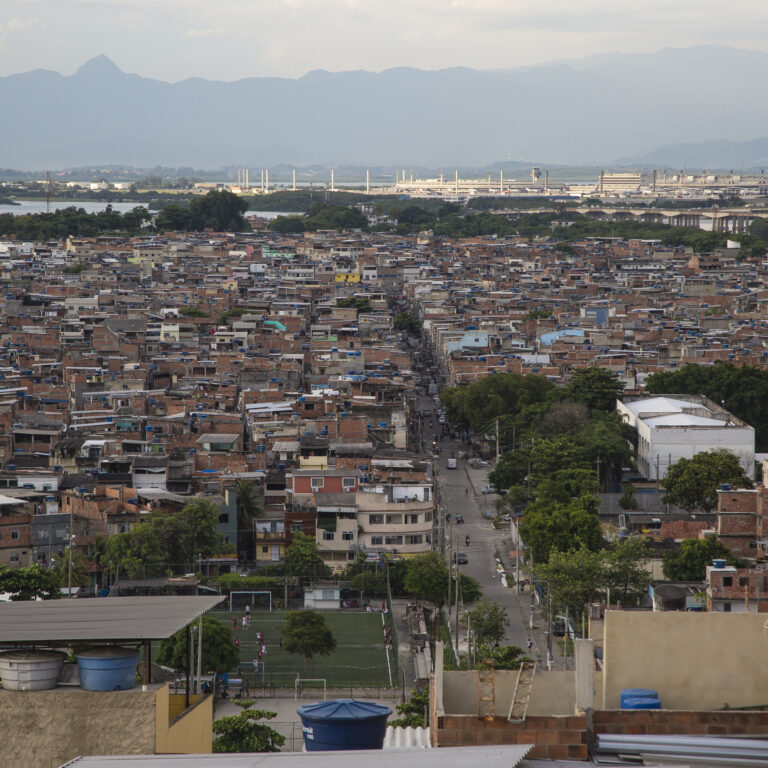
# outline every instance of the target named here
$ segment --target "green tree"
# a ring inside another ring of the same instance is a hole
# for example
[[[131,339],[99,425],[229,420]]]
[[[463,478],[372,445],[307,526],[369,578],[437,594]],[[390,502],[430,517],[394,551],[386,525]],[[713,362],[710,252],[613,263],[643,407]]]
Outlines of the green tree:
[[[548,562],[535,565],[536,577],[541,581],[547,582],[551,591],[553,607],[556,611],[567,611],[570,617],[578,619],[588,604],[597,599],[604,584],[605,571],[601,554],[583,547],[566,552],[552,552]]]
[[[569,551],[575,547],[583,547],[592,551],[599,551],[603,539],[597,512],[598,501],[595,497],[584,496],[572,500],[566,504],[560,504],[547,500],[536,501],[527,508],[520,522],[520,532],[525,545],[529,548],[536,563],[547,563],[552,553]]]
[[[616,400],[621,396],[624,386],[619,380],[617,375],[603,368],[593,367],[591,368],[573,369],[568,386],[568,391],[571,398],[576,401],[583,403],[592,410],[607,412],[615,410]]]
[[[241,479],[237,481],[235,488],[237,500],[238,528],[246,529],[250,529],[254,520],[262,516],[263,512],[258,491],[256,485],[252,482],[246,479]]]
[[[234,644],[232,630],[214,618],[203,615],[202,669],[218,673],[228,672],[236,667],[239,661],[239,655],[238,650]],[[187,634],[188,629],[184,628],[161,642],[157,658],[158,663],[173,668],[174,670],[186,672],[188,668],[189,652]],[[197,621],[192,624],[192,634],[193,640],[197,630]]]
[[[55,571],[47,570],[40,565],[36,564],[28,567],[18,568],[8,568],[0,565],[0,592],[10,593],[12,601],[25,601],[39,598],[45,600],[61,598],[61,584]]]
[[[746,476],[737,456],[722,448],[710,451],[697,453],[690,459],[682,458],[668,468],[666,475],[661,484],[665,491],[663,501],[674,504],[689,512],[698,509],[708,512],[717,506],[717,491],[722,484],[729,484],[738,488],[752,488],[752,481]]]
[[[489,647],[478,643],[477,654],[477,658],[483,660],[493,660],[495,670],[514,670],[519,669],[523,662],[531,661],[518,646],[510,645]]]
[[[448,599],[448,569],[444,560],[437,552],[431,552],[408,559],[404,584],[405,590],[421,601],[428,602],[436,606],[440,612]]]
[[[395,329],[404,331],[413,335],[418,335],[420,330],[420,324],[418,319],[412,312],[399,312],[394,316],[393,325]]]
[[[288,611],[282,631],[285,650],[289,653],[303,656],[305,670],[312,659],[316,656],[326,656],[332,653],[337,646],[331,630],[325,623],[325,619],[320,613],[310,610]]]
[[[196,198],[190,202],[188,211],[190,228],[194,230],[210,229],[221,232],[228,231],[241,231],[247,228],[243,215],[247,208],[247,202],[237,195],[226,190],[210,190],[205,196]]]
[[[459,573],[459,594],[460,598],[464,604],[472,604],[478,601],[482,596],[482,590],[478,581],[472,577],[463,573]],[[454,583],[455,586],[455,578]]]
[[[190,229],[190,218],[188,208],[177,204],[168,204],[162,208],[155,218],[155,226],[158,231],[186,231]]]
[[[277,716],[276,712],[252,709],[253,701],[246,701],[234,702],[244,710],[240,713],[220,718],[214,721],[212,728],[214,733],[218,734],[213,741],[213,753],[238,753],[279,752],[281,746],[285,745],[285,737],[259,720],[270,720]]]
[[[299,216],[277,216],[266,225],[268,229],[282,234],[301,233],[305,231],[305,219]]]
[[[292,542],[286,549],[284,557],[284,564],[291,574],[304,578],[328,578],[331,574],[330,568],[325,564],[315,539],[299,531],[294,533]]]
[[[738,562],[731,552],[722,543],[715,535],[699,539],[684,539],[677,550],[665,552],[663,560],[663,571],[666,578],[673,581],[703,581],[706,574],[706,567],[712,564],[712,559],[724,559],[733,566]]]
[[[86,588],[90,586],[91,582],[90,574],[87,562],[83,554],[78,550],[73,550],[72,557],[71,582],[73,587],[77,587]],[[68,586],[70,569],[69,567],[70,549],[66,548],[61,557],[55,558],[55,571],[60,584],[64,587]]]
[[[615,540],[604,554],[604,583],[606,587],[610,587],[614,596],[623,604],[635,601],[647,593],[647,589],[652,580],[646,565],[650,556],[646,540],[641,538],[633,537]]]
[[[492,645],[497,646],[504,638],[509,621],[506,609],[497,603],[484,598],[473,610],[469,612],[470,627],[480,645]]]
[[[637,500],[635,494],[635,488],[633,484],[628,483],[624,485],[622,494],[618,501],[620,508],[626,511],[636,509],[637,507]]]
[[[408,699],[397,706],[397,713],[401,716],[387,723],[393,727],[428,727],[429,699],[429,687],[425,686],[420,690],[414,690]]]

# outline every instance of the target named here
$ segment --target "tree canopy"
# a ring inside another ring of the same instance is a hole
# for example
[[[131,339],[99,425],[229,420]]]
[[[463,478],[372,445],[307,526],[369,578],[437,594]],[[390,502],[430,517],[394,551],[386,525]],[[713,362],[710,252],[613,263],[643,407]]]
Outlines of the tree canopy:
[[[235,646],[231,629],[212,617],[203,615],[202,670],[219,673],[228,672],[236,667],[239,661],[239,653]],[[157,663],[168,666],[178,671],[187,671],[188,667],[189,652],[187,637],[187,629],[185,628],[161,642],[157,658]],[[193,641],[197,630],[197,621],[192,626]]]
[[[224,541],[217,529],[217,522],[220,512],[219,507],[208,499],[199,498],[186,505],[181,511],[171,514],[153,513],[146,522],[138,523],[130,532],[114,534],[106,542],[105,560],[125,569],[135,577],[153,576],[170,571],[186,570],[193,566],[198,557],[206,558],[232,551],[232,547]]]
[[[0,565],[0,592],[10,593],[12,601],[19,601],[34,600],[38,598],[45,600],[61,598],[61,583],[56,571],[45,569],[40,565],[36,564],[28,567],[16,568],[8,568]]]
[[[336,649],[336,642],[331,630],[326,624],[323,615],[313,610],[288,611],[282,631],[283,641],[285,650],[289,653],[303,656],[306,668],[310,661],[316,656],[323,656],[328,655]]]
[[[240,713],[223,717],[214,721],[212,728],[216,736],[213,741],[213,753],[239,753],[278,752],[285,743],[286,738],[275,730],[259,721],[264,720],[270,720],[276,717],[277,713],[269,711],[252,709],[254,701],[247,701],[234,702],[243,709]]]
[[[293,535],[293,539],[290,545],[286,548],[284,558],[284,567],[293,575],[305,578],[328,578],[331,573],[330,568],[325,563],[314,538],[297,531]]]
[[[674,504],[689,512],[699,509],[707,513],[717,506],[717,491],[723,483],[739,488],[752,488],[752,481],[746,476],[737,456],[723,449],[697,453],[690,459],[682,458],[668,468],[666,475],[661,484],[665,490],[664,501]]]
[[[712,564],[712,559],[724,559],[731,565],[735,565],[738,561],[716,536],[708,536],[702,539],[684,539],[678,549],[665,552],[663,560],[663,570],[666,578],[675,581],[703,581],[706,574],[706,567]]]
[[[469,614],[470,628],[477,640],[478,644],[489,646],[499,645],[504,638],[509,621],[509,617],[505,608],[497,603],[483,598]]]

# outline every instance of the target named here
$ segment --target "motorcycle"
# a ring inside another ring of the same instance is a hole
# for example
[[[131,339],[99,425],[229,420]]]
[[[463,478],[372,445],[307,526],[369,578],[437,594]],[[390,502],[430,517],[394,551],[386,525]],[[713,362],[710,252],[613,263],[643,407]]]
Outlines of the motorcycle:
[[[465,544],[468,546],[470,543],[470,537],[468,534],[465,538]]]

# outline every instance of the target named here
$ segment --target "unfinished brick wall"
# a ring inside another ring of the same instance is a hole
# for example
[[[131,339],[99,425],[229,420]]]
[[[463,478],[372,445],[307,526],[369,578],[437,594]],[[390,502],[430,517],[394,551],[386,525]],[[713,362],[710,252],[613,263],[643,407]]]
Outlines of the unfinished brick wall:
[[[438,747],[525,744],[535,745],[527,757],[542,759],[564,759],[587,760],[587,721],[585,716],[539,716],[527,717],[523,722],[513,723],[502,717],[497,717],[491,722],[482,720],[475,716],[456,716],[446,715],[433,724],[433,745]]]
[[[661,710],[617,710],[612,711],[595,711],[593,715],[594,734],[663,735],[764,735],[768,734],[768,712],[756,711],[683,711]]]

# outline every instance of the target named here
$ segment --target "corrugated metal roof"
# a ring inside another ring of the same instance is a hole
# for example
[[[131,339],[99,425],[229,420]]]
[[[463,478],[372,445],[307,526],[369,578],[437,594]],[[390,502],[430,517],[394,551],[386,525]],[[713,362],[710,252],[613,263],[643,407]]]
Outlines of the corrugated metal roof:
[[[493,747],[463,747],[459,748],[378,750],[326,752],[291,752],[269,753],[191,755],[167,755],[80,757],[65,764],[66,768],[287,768],[358,768],[361,764],[369,768],[464,768],[468,765],[481,765],[485,768],[515,768],[534,745],[506,745]]]
[[[222,596],[206,597],[193,596],[163,597],[113,597],[70,600],[20,601],[0,604],[0,644],[39,642],[159,640],[169,637],[224,600]]]

